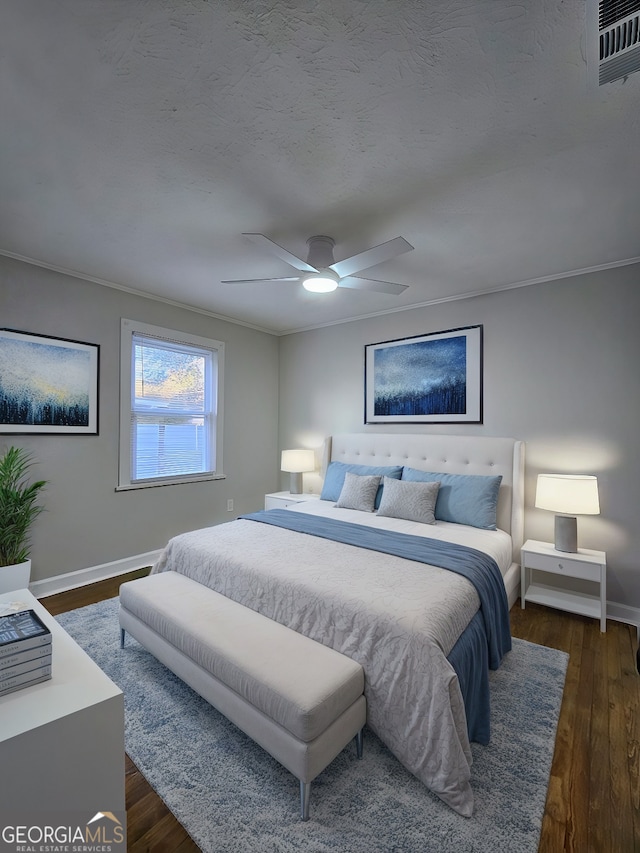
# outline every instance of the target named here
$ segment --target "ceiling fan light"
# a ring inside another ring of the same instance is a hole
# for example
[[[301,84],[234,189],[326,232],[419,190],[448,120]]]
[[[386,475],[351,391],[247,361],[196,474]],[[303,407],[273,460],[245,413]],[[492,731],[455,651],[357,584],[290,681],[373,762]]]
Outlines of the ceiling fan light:
[[[305,289],[311,292],[324,293],[333,291],[337,289],[339,280],[337,276],[329,271],[317,273],[314,273],[304,277],[301,283]]]

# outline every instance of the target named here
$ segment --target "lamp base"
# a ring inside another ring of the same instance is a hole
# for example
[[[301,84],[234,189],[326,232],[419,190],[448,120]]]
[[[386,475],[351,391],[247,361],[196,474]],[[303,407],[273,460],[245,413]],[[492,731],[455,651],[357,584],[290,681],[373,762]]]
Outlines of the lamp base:
[[[289,490],[291,494],[302,494],[303,490],[303,476],[301,472],[291,472],[290,475],[290,488]]]
[[[577,517],[563,516],[555,515],[555,550],[571,553],[577,552]]]

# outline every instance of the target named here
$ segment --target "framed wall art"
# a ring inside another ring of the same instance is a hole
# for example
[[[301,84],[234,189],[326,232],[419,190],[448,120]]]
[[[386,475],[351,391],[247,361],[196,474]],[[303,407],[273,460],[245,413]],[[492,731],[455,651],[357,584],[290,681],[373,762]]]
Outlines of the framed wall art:
[[[478,325],[373,344],[365,345],[365,423],[482,423],[482,326]]]
[[[0,433],[29,434],[98,434],[98,397],[99,345],[6,329],[0,329]]]

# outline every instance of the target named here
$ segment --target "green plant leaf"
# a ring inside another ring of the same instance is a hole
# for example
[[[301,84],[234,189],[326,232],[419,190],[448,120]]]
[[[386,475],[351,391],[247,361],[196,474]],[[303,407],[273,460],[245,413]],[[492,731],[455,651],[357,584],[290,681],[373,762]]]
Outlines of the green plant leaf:
[[[9,447],[0,459],[0,567],[24,562],[29,556],[31,526],[38,516],[45,508],[37,503],[41,491],[48,483],[43,480],[29,482],[28,480],[33,461],[31,454],[21,448]]]

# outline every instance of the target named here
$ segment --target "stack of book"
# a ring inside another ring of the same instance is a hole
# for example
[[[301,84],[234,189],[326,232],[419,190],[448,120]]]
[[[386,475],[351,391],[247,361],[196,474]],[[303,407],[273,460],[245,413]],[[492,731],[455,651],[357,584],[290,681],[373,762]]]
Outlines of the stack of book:
[[[50,631],[33,610],[25,610],[0,617],[0,696],[24,688],[51,678],[52,643]]]

